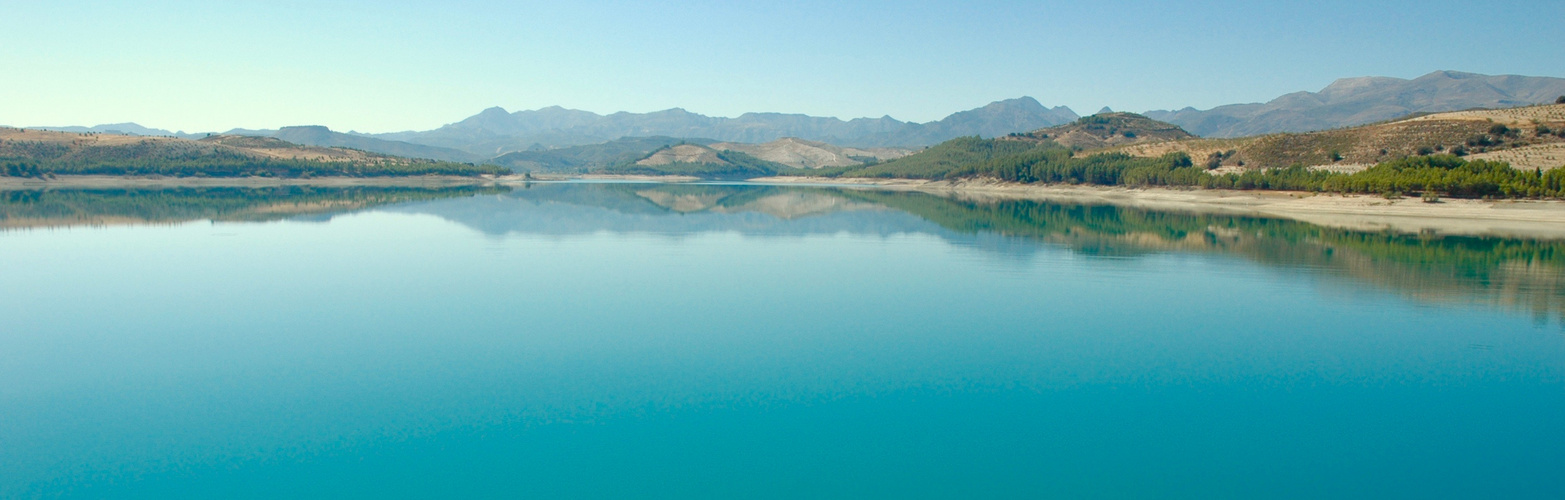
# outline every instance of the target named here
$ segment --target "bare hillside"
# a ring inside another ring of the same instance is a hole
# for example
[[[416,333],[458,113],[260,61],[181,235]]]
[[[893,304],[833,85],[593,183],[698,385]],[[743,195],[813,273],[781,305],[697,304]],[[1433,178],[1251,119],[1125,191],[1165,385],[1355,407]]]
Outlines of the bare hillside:
[[[798,168],[814,169],[819,168],[852,166],[874,161],[883,161],[902,157],[911,154],[910,150],[894,148],[869,148],[865,149],[842,147],[820,142],[789,137],[761,144],[750,144],[726,142],[710,145],[715,149],[742,152],[760,159]]]
[[[1298,134],[1278,134],[1232,139],[1190,139],[1104,148],[1096,151],[1120,151],[1139,156],[1157,156],[1171,152],[1186,152],[1196,161],[1229,168],[1275,168],[1298,164],[1341,171],[1352,171],[1399,157],[1444,153],[1510,161],[1518,168],[1555,168],[1565,164],[1565,157],[1560,154],[1561,143],[1565,143],[1565,105],[1541,105],[1497,110],[1474,110],[1433,114],[1355,127]]]
[[[722,164],[727,163],[719,157],[714,149],[694,144],[679,144],[655,152],[647,157],[636,162],[637,165],[646,166],[657,166],[673,164]]]
[[[0,157],[21,160],[66,158],[80,156],[100,156],[108,154],[120,154],[130,157],[153,159],[198,159],[203,156],[232,156],[262,159],[296,159],[320,161],[360,163],[396,161],[413,161],[390,156],[351,149],[304,146],[268,137],[220,135],[194,140],[170,137],[157,137],[91,133],[79,133],[7,128],[0,128]]]
[[[170,137],[155,137],[0,128],[0,162],[8,165],[5,175],[22,176],[96,174],[100,175],[249,176],[350,175],[414,175],[437,174],[471,175],[502,172],[499,168],[398,157],[345,148],[304,146],[268,137],[221,135],[195,140]]]

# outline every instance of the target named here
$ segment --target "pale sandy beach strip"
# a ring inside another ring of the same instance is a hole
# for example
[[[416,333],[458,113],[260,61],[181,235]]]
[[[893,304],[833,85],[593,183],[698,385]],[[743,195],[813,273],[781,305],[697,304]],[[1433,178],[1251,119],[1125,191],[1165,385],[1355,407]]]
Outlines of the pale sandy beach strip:
[[[1381,196],[1324,194],[1271,191],[1254,191],[1021,184],[987,180],[935,181],[900,179],[773,177],[751,180],[756,183],[775,184],[831,184],[915,191],[959,199],[975,200],[1021,199],[1070,203],[1104,204],[1153,210],[1264,216],[1292,219],[1324,226],[1373,231],[1422,232],[1431,231],[1444,234],[1547,238],[1565,238],[1565,200],[1493,200],[1443,199],[1436,203],[1427,203],[1416,197],[1389,200]]]

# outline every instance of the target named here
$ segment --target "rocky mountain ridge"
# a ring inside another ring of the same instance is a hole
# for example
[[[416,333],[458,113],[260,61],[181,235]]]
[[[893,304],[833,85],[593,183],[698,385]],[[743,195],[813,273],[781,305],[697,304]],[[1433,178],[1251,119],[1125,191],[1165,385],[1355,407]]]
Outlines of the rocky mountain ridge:
[[[1480,108],[1492,109],[1551,103],[1560,96],[1565,96],[1565,78],[1500,75],[1495,76],[1449,71],[1436,71],[1411,80],[1386,77],[1364,77],[1339,79],[1318,92],[1297,92],[1284,95],[1266,103],[1231,104],[1206,110],[1187,108],[1173,111],[1157,110],[1143,113],[1150,118],[1175,124],[1197,135],[1205,137],[1228,138],[1287,132],[1306,132],[1354,126],[1401,118],[1418,113],[1444,112]]]

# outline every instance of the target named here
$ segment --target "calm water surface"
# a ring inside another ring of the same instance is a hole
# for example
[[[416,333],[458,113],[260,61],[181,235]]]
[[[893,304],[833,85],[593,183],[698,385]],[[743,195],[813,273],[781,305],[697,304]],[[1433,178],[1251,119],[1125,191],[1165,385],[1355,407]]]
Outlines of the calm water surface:
[[[1278,220],[1024,202],[955,201],[921,194],[815,188],[625,184],[540,184],[512,189],[30,191],[0,194],[0,497],[145,498],[342,497],[1549,498],[1565,497],[1565,241],[1350,232]]]

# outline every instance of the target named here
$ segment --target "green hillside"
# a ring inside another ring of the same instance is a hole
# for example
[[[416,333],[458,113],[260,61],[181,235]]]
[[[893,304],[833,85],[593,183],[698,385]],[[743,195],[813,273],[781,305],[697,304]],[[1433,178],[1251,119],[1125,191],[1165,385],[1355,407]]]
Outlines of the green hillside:
[[[1122,145],[1191,139],[1196,137],[1175,125],[1150,119],[1141,115],[1132,113],[1110,112],[1080,118],[1071,123],[1024,133],[1009,135],[1008,139],[1027,140],[1048,140],[1073,149],[1092,149]]]
[[[878,177],[936,179],[943,178],[957,169],[998,158],[1052,147],[1054,143],[1046,141],[1029,141],[982,139],[978,137],[961,137],[933,146],[913,155],[870,166],[841,169],[823,169],[814,175],[837,175],[849,177]]]
[[[1391,138],[1455,120],[1409,120],[1407,124],[1384,124],[1310,134],[1293,134],[1251,139],[1240,152],[1222,152],[1197,164],[1186,149],[1171,147],[1214,142],[1192,137],[1175,127],[1127,113],[1086,117],[1073,124],[995,139],[958,138],[906,157],[878,165],[792,174],[850,177],[885,177],[927,179],[987,178],[1020,183],[1072,184],[1145,187],[1152,186],[1276,190],[1422,196],[1433,202],[1440,197],[1483,198],[1565,198],[1565,169],[1518,169],[1503,161],[1462,158],[1456,155],[1430,155],[1436,148],[1385,158],[1374,165],[1351,173],[1309,168],[1298,162],[1283,167],[1215,170],[1234,156],[1259,158],[1278,142],[1290,143],[1285,156],[1314,154],[1332,139],[1342,137],[1374,137],[1378,131]],[[1557,140],[1545,123],[1534,123],[1527,129],[1463,117],[1462,125],[1484,123],[1486,135],[1468,136],[1467,143],[1481,148],[1547,145]],[[1147,140],[1141,144],[1085,152],[1054,141],[1067,138],[1078,144]],[[1509,113],[1535,114],[1539,110],[1522,108]],[[1322,153],[1341,159],[1340,152]]]

